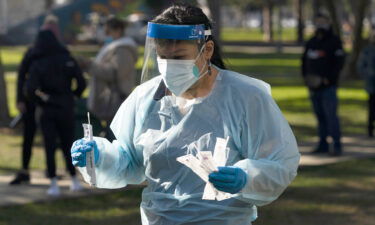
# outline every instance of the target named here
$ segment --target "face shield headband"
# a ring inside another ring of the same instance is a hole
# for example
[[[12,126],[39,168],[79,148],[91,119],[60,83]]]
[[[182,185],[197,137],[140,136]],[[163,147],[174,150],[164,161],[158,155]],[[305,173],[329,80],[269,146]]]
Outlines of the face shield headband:
[[[211,30],[205,30],[203,24],[193,25],[178,25],[160,24],[149,22],[148,25],[147,33],[147,37],[161,39],[185,40],[194,40],[205,39],[205,36],[211,35]]]
[[[203,44],[209,35],[211,35],[211,30],[205,30],[205,26],[203,24],[193,25],[180,25],[160,24],[149,22],[148,25],[146,40],[144,53],[144,57],[141,80],[141,83],[145,82],[155,77],[160,75],[160,72],[158,66],[156,47],[162,43],[172,44],[177,43],[180,41],[196,41],[197,44]]]

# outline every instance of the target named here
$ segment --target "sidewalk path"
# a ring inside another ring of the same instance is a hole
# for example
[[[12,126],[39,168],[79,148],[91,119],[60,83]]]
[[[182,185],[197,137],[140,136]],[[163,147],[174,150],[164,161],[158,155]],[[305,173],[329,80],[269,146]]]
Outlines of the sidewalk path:
[[[89,185],[83,182],[82,183],[85,189],[81,191],[77,192],[72,192],[69,190],[70,182],[69,176],[65,176],[60,180],[58,182],[62,194],[58,197],[50,197],[46,195],[46,193],[50,183],[49,179],[45,178],[44,171],[31,171],[31,183],[29,184],[17,185],[11,186],[7,184],[14,178],[14,174],[4,175],[0,175],[0,206],[22,204],[33,202],[46,201],[53,200],[61,198],[71,198],[109,192],[111,190],[97,189],[91,188]]]
[[[85,190],[73,193],[69,191],[70,180],[68,176],[63,177],[63,179],[58,181],[62,193],[60,197],[56,198],[52,198],[46,195],[46,192],[49,186],[49,180],[44,175],[43,171],[33,171],[31,175],[32,179],[30,185],[10,186],[8,184],[14,175],[0,175],[0,207],[4,206],[22,204],[36,202],[50,201],[55,199],[64,198],[71,198],[83,196],[92,195],[110,192],[114,190],[95,189],[90,187],[86,184],[84,184]],[[358,158],[368,158],[375,157],[375,138],[371,139],[363,137],[343,137],[344,153],[341,157],[333,157],[326,155],[312,155],[308,153],[314,148],[315,143],[311,142],[307,143],[300,143],[299,148],[302,155],[300,163],[300,166],[314,166],[330,164]]]
[[[333,157],[326,154],[322,154],[314,155],[309,153],[314,149],[316,142],[303,143],[299,143],[299,149],[302,156],[300,162],[300,166],[314,166],[323,165],[341,162],[353,159],[362,158],[370,158],[375,157],[375,138],[359,137],[342,137],[343,147],[343,155],[339,157]]]

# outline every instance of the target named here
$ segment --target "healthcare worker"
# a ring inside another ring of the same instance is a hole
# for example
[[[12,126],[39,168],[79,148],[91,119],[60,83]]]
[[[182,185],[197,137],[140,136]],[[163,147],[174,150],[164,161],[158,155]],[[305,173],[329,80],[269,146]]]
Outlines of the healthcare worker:
[[[147,185],[142,194],[141,212],[142,224],[158,225],[195,224],[204,225],[225,224],[248,225],[257,218],[257,207],[270,203],[278,197],[296,176],[300,156],[294,136],[288,124],[270,94],[269,86],[264,82],[230,71],[226,70],[219,54],[219,49],[211,34],[212,25],[200,8],[188,5],[173,5],[149,23],[145,48],[144,64],[142,74],[143,83],[134,90],[119,109],[111,125],[116,140],[111,143],[105,139],[96,137],[90,142],[79,140],[72,145],[73,164],[79,167],[86,181],[89,179],[86,169],[86,153],[94,150],[97,187],[104,188],[120,188],[130,184],[139,184],[147,180]],[[202,196],[206,183],[190,169],[175,159],[188,154],[196,155],[200,151],[213,151],[217,138],[229,138],[226,166],[220,168],[209,175],[209,181],[219,190],[233,194],[230,198],[222,201],[210,200],[203,200]]]

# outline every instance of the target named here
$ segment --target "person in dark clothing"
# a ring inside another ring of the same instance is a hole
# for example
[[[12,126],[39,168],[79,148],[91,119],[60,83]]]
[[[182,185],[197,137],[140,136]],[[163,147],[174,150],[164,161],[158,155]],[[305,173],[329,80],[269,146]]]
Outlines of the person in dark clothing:
[[[60,191],[57,185],[55,160],[54,155],[58,144],[57,140],[59,139],[65,160],[67,169],[72,177],[72,183],[71,190],[75,191],[82,188],[75,176],[76,172],[71,162],[70,150],[74,137],[74,96],[80,97],[86,86],[82,73],[76,62],[71,56],[69,52],[56,38],[51,31],[46,30],[39,33],[32,53],[36,59],[34,59],[30,67],[29,78],[27,82],[27,90],[28,96],[34,100],[41,109],[40,124],[42,130],[47,159],[48,176],[51,180],[51,185],[46,194],[53,195],[59,195]],[[71,87],[73,78],[76,80],[77,86],[74,92]]]
[[[17,84],[17,93],[16,104],[17,108],[22,115],[23,127],[22,159],[22,169],[17,173],[15,178],[8,184],[13,185],[17,185],[30,182],[29,164],[32,154],[32,147],[37,127],[35,116],[35,111],[36,107],[34,103],[28,99],[25,95],[25,84],[27,79],[30,66],[36,55],[33,52],[33,45],[28,48],[22,60],[18,71]],[[51,30],[56,37],[60,40],[60,34],[58,26],[58,19],[51,14],[46,16],[45,20],[40,30]]]
[[[12,185],[16,185],[24,183],[30,183],[29,164],[31,158],[32,148],[34,138],[37,126],[35,119],[35,104],[27,99],[24,93],[24,90],[26,79],[30,65],[33,59],[32,53],[33,49],[31,46],[26,52],[23,58],[20,66],[18,71],[17,84],[17,106],[18,110],[22,113],[23,127],[23,132],[22,155],[22,170],[16,174],[16,177],[8,184]]]
[[[364,78],[365,84],[365,89],[368,94],[368,124],[367,131],[369,137],[374,137],[375,110],[375,32],[370,37],[369,44],[365,47],[363,49],[360,54],[359,58],[357,62],[357,70],[360,75]]]
[[[335,35],[333,33],[329,18],[324,15],[319,15],[316,19],[316,31],[314,36],[306,43],[305,48],[302,58],[302,74],[310,93],[310,97],[318,122],[318,130],[320,141],[313,153],[329,153],[329,145],[326,137],[331,136],[333,140],[333,150],[332,155],[336,156],[341,155],[342,151],[340,126],[339,119],[337,115],[338,102],[337,93],[337,89],[340,71],[341,71],[344,61],[345,54],[343,50],[341,40]]]

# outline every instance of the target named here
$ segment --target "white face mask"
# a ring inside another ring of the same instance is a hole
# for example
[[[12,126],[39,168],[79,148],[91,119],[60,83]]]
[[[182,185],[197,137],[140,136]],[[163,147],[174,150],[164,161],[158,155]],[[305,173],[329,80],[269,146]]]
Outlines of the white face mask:
[[[193,60],[185,60],[163,59],[157,58],[158,66],[160,72],[165,83],[167,87],[171,92],[177,96],[179,96],[182,94],[195,83],[207,73],[207,71],[202,74],[198,67],[195,64],[197,59]],[[196,57],[199,58],[200,54]],[[205,63],[203,67],[204,69]]]

